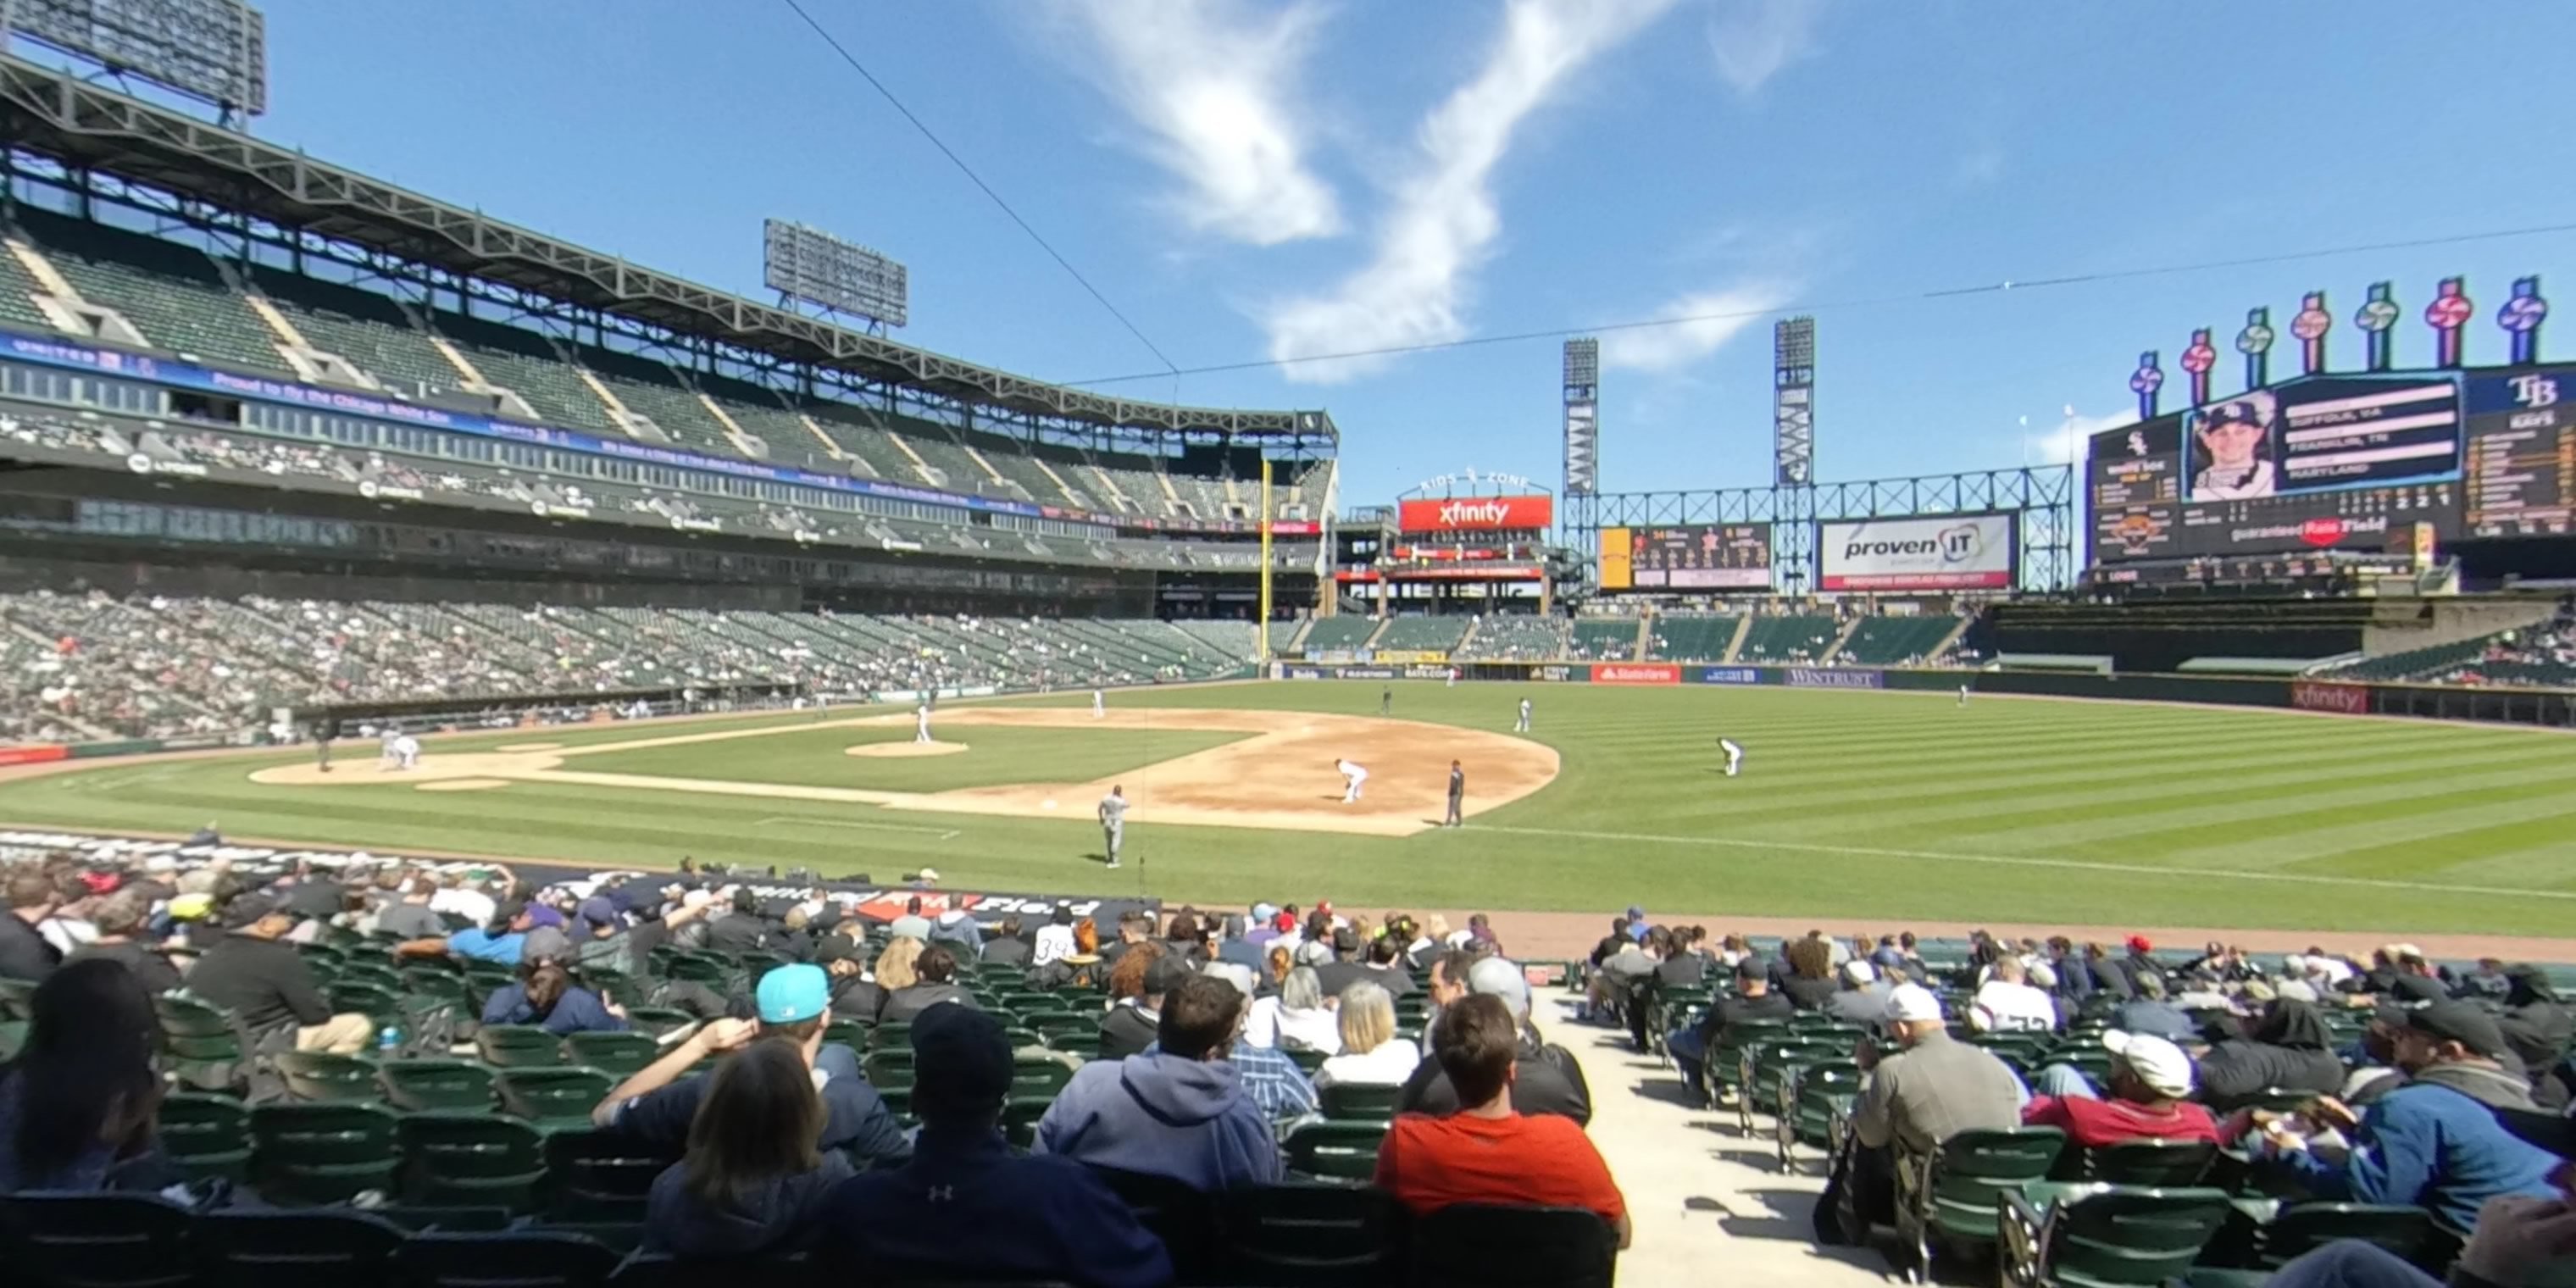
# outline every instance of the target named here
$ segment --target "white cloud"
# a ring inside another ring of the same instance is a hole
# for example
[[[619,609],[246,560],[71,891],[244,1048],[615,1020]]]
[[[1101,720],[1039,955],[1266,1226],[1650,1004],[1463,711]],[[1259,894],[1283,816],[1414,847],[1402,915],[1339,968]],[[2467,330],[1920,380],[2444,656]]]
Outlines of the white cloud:
[[[2034,464],[2063,464],[2081,461],[2090,436],[2104,431],[2134,425],[2140,420],[2134,407],[2103,415],[2078,414],[2069,406],[2055,423],[2044,425],[2024,423],[2022,435],[2022,447],[2025,457]]]
[[[1769,283],[1742,285],[1697,293],[1671,301],[1657,316],[1677,320],[1668,324],[1603,332],[1601,356],[1604,366],[1658,372],[1681,368],[1710,354],[1787,302],[1791,294],[1785,286]]]
[[[1476,270],[1487,260],[1503,226],[1489,182],[1521,122],[1546,104],[1585,66],[1638,32],[1671,7],[1673,0],[1510,0],[1498,39],[1477,72],[1430,113],[1419,129],[1419,154],[1392,192],[1369,262],[1323,293],[1291,299],[1271,308],[1263,319],[1274,360],[1456,341],[1467,333],[1461,315]],[[1381,357],[1297,363],[1284,369],[1292,380],[1329,382],[1354,377],[1392,360]]]
[[[1311,109],[1297,98],[1301,69],[1325,12],[1320,5],[1303,0],[1273,14],[1256,13],[1239,0],[1093,0],[1072,10],[1105,60],[1094,72],[1125,111],[1152,136],[1144,149],[1186,186],[1170,203],[1188,226],[1238,241],[1265,246],[1338,233],[1344,227],[1336,195],[1306,164],[1302,127]]]
[[[1822,0],[1722,0],[1721,12],[1709,23],[1708,39],[1720,76],[1740,94],[1750,95],[1788,65],[1814,52],[1813,32],[1822,8]]]

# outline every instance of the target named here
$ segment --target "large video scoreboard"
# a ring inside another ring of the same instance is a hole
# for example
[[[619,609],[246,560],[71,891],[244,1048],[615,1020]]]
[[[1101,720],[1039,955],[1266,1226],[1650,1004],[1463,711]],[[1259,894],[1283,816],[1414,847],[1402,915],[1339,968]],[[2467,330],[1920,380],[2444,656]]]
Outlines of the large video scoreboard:
[[[2439,539],[2566,534],[2576,502],[2576,427],[2559,398],[2576,366],[2315,376],[2212,401],[2204,406],[2093,436],[2085,468],[2090,510],[2090,563],[2099,566],[2132,561],[2338,549],[2384,550],[2411,541],[2418,525],[2429,524]]]
[[[1772,585],[1772,549],[1768,524],[1694,524],[1654,527],[1609,527],[1601,530],[1601,589],[1610,591],[1769,590]]]

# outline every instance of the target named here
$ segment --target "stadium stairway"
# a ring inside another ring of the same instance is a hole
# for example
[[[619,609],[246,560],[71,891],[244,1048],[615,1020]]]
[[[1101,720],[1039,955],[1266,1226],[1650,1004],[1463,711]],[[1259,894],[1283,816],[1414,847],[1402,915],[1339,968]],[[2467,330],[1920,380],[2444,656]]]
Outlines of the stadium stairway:
[[[1825,660],[1840,656],[1853,634],[1868,617],[1864,615],[1855,617],[1845,624],[1819,656]]]
[[[1730,663],[1737,661],[1741,650],[1752,626],[1753,618],[1750,614],[1738,619],[1737,625],[1721,660]]]
[[[1802,1148],[1796,1173],[1781,1175],[1767,1118],[1758,1120],[1754,1138],[1736,1136],[1735,1112],[1687,1107],[1677,1075],[1658,1058],[1635,1053],[1625,1032],[1573,1021],[1573,995],[1554,989],[1533,991],[1533,1015],[1547,1040],[1566,1047],[1582,1067],[1595,1110],[1586,1132],[1607,1160],[1630,1211],[1633,1246],[1620,1256],[1619,1281],[1632,1284],[1685,1284],[1705,1279],[1713,1266],[1724,1266],[1728,1278],[1756,1284],[1797,1284],[1814,1288],[1882,1288],[1889,1278],[1888,1258],[1876,1248],[1821,1247],[1812,1240],[1811,1211],[1826,1179],[1819,1151]]]

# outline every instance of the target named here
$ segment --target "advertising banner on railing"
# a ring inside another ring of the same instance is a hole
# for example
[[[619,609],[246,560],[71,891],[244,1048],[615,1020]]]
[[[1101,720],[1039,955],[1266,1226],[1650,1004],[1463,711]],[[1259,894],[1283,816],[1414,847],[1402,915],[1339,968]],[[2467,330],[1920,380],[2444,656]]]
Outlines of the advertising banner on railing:
[[[1784,669],[1782,682],[1790,687],[1854,689],[1879,689],[1885,687],[1884,673],[1874,670],[1851,670],[1793,667]]]
[[[1745,686],[1763,684],[1762,671],[1751,667],[1703,667],[1694,669],[1686,678],[1689,683]]]
[[[2368,714],[2370,709],[2370,691],[2369,686],[2349,683],[2301,680],[2290,684],[2290,703],[2295,709],[2346,714]]]
[[[1592,667],[1591,682],[1597,685],[1673,685],[1681,683],[1682,668],[1677,664],[1648,663],[1640,664],[1598,663]]]

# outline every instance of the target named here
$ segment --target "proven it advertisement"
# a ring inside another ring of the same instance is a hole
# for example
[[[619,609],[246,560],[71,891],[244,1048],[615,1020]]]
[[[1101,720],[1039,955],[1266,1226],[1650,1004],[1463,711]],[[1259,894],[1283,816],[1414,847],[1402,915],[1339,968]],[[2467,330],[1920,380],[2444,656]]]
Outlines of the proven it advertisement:
[[[1828,521],[1819,524],[1820,590],[1829,591],[2003,589],[2014,585],[2016,568],[2015,517],[2010,512],[1860,521]]]

